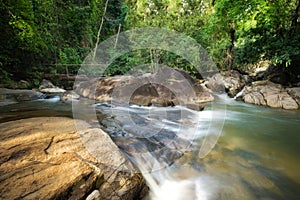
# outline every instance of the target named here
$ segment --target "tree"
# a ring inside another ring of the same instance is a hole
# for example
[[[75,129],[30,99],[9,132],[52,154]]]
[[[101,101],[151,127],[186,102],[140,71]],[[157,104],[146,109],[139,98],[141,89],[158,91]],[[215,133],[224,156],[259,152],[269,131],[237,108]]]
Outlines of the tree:
[[[206,25],[204,30],[209,50],[219,66],[229,70],[233,67],[240,68],[241,66],[259,62],[262,60],[268,60],[275,65],[282,65],[289,66],[291,62],[292,57],[299,54],[299,34],[292,34],[295,25],[295,18],[300,17],[294,13],[298,13],[298,0],[273,1],[271,0],[244,0],[240,1],[220,0],[214,0],[214,10]]]

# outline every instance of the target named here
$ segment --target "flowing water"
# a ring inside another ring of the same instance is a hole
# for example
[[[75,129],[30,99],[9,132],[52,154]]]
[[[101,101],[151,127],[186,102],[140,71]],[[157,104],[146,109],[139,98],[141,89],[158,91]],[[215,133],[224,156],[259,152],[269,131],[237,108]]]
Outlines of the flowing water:
[[[204,200],[221,199],[300,199],[300,111],[289,111],[278,109],[273,109],[241,103],[220,95],[216,102],[212,104],[207,104],[204,111],[197,112],[177,106],[172,108],[149,108],[133,106],[98,104],[89,106],[104,114],[98,116],[102,128],[106,128],[116,142],[120,147],[141,170],[150,188],[150,193],[146,199],[161,200],[167,199],[178,200],[200,199]],[[49,101],[38,101],[2,106],[0,110],[0,122],[39,116],[63,116],[72,117],[72,111],[71,104],[48,100]],[[137,124],[141,127],[134,130],[132,124]],[[82,113],[80,118],[84,119],[90,117]],[[226,104],[226,116],[222,114],[225,108]],[[215,129],[215,126],[222,127],[222,129]],[[127,149],[131,144],[134,149]],[[225,116],[224,127],[222,120]],[[159,135],[167,133],[160,138]],[[203,146],[209,147],[204,150]]]
[[[174,165],[164,171],[159,171],[153,174],[149,178],[155,177],[159,183],[159,187],[154,192],[152,189],[152,199],[300,199],[300,160],[299,156],[300,150],[300,112],[266,108],[242,103],[227,99],[222,98],[221,101],[226,103],[226,120],[222,132],[214,149],[205,158],[200,158],[197,151],[186,152]]]

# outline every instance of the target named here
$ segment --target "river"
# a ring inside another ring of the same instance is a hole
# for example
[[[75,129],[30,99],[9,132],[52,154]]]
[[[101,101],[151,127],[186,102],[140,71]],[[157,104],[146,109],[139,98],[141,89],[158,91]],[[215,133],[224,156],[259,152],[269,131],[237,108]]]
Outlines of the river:
[[[149,196],[145,199],[183,199],[187,200],[198,199],[206,200],[217,199],[300,199],[300,111],[290,111],[279,109],[274,109],[237,102],[222,95],[212,104],[207,104],[204,111],[197,112],[188,110],[182,115],[183,108],[179,107],[171,108],[148,108],[132,106],[128,109],[137,116],[139,124],[145,124],[143,120],[148,119],[148,131],[159,129],[182,134],[184,138],[193,142],[187,146],[183,156],[174,157],[169,167],[161,166],[162,162],[157,165],[158,158],[151,154],[147,156],[149,162],[153,162],[151,166],[154,170],[149,170],[138,161],[136,163],[144,173],[145,178],[151,190]],[[32,117],[45,116],[63,116],[72,117],[72,107],[70,103],[65,103],[53,99],[2,106],[0,112],[0,122]],[[206,135],[200,131],[214,130],[206,115],[212,121],[221,121],[214,113],[224,112],[224,124],[220,122],[222,126],[220,134],[213,137],[216,142],[211,144],[212,150],[204,153],[198,150],[204,145],[203,140]],[[191,137],[186,133],[190,133],[194,130],[187,128],[196,120],[204,122],[197,126],[196,133]],[[106,112],[112,108],[104,104],[90,106],[101,112]],[[125,124],[126,120],[117,120],[127,131],[134,134],[135,130]],[[122,116],[124,110],[128,113],[121,105],[113,107],[118,116]],[[192,117],[184,122],[181,120],[189,118],[190,114],[194,116],[203,116],[201,117]],[[177,111],[181,111],[181,118],[176,117]],[[90,116],[81,115],[82,120]],[[149,132],[143,132],[143,137]],[[178,129],[179,125],[184,129]],[[145,113],[149,114],[145,118]],[[172,113],[166,115],[162,113]],[[160,129],[161,125],[165,128]]]

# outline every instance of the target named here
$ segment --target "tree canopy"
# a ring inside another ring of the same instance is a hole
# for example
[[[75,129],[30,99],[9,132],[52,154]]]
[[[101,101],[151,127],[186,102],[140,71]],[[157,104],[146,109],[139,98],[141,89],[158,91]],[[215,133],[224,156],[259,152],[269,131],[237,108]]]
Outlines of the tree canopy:
[[[139,27],[159,27],[176,30],[193,38],[207,50],[221,70],[238,69],[244,69],[253,67],[263,63],[285,68],[298,65],[300,52],[300,23],[299,14],[300,0],[283,0],[279,1],[269,0],[164,0],[75,0],[33,0],[29,1],[23,0],[0,0],[0,40],[0,77],[2,81],[26,79],[37,85],[44,73],[65,73],[66,66],[70,66],[67,72],[75,74],[83,60],[88,54],[94,50],[96,44],[119,32]],[[106,75],[123,74],[136,64],[146,62],[150,63],[157,62],[164,63],[173,67],[183,68],[193,74],[193,70],[185,60],[169,52],[150,49],[132,52],[117,59],[109,68]]]

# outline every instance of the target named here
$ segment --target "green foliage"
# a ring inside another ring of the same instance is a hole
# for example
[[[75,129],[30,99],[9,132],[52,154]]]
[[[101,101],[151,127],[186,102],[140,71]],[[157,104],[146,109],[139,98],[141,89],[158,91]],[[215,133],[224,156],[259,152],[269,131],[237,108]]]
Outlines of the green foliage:
[[[148,72],[155,73],[159,65],[167,66],[169,67],[182,69],[188,72],[195,77],[199,77],[199,73],[197,69],[189,62],[178,55],[169,51],[161,50],[142,49],[140,50],[136,50],[122,55],[114,60],[107,68],[104,75],[109,76],[127,74],[131,74],[134,72],[130,70],[135,70],[134,73],[150,73]]]
[[[214,8],[215,12],[212,14],[204,28],[204,34],[206,37],[208,49],[211,54],[220,67],[225,66],[226,69],[226,60],[228,56],[228,52],[227,50],[230,45],[230,36],[229,38],[230,29],[234,29],[236,31],[234,45],[234,64],[236,68],[239,68],[250,63],[256,63],[262,60],[270,60],[275,66],[290,66],[292,57],[299,54],[299,45],[300,41],[299,34],[292,33],[292,17],[296,9],[296,0],[289,1],[289,0],[280,1],[250,0],[235,1],[223,0],[216,0]]]
[[[295,63],[294,58],[299,57],[300,51],[300,42],[299,7],[298,0],[243,0],[239,1],[225,0],[166,0],[162,1],[154,0],[110,0],[104,18],[104,25],[100,34],[100,42],[116,34],[121,24],[121,31],[139,27],[155,26],[175,30],[193,38],[200,44],[205,47],[221,69],[228,69],[232,60],[234,68],[239,68],[264,61],[268,61],[277,66],[287,67]],[[16,80],[32,78],[32,82],[36,85],[41,78],[42,73],[64,73],[69,65],[68,73],[76,73],[82,61],[94,48],[106,1],[100,0],[86,0],[82,1],[76,0],[33,0],[29,1],[23,0],[1,0],[0,5],[0,45],[0,77],[2,81],[14,79]],[[196,76],[197,72],[190,63],[174,53],[161,50],[145,49],[123,55],[115,60],[106,71],[106,75],[124,74],[134,67],[145,64],[154,70],[156,64],[162,64],[177,68],[181,68]]]

